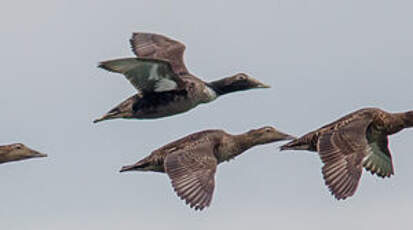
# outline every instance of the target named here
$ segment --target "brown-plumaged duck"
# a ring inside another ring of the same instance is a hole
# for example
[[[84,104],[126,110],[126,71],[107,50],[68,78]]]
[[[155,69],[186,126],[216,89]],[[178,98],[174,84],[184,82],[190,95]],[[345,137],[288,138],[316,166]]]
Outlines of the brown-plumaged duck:
[[[394,174],[391,152],[388,148],[388,136],[396,133],[402,130],[413,126],[413,111],[401,113],[389,113],[377,108],[365,108],[349,114],[334,122],[322,127],[286,144],[281,147],[281,150],[302,150],[317,151],[323,163],[322,172],[325,182],[332,194],[338,199],[345,199],[353,195],[357,188],[362,172],[363,167],[371,173],[383,178],[388,177]]]
[[[118,118],[154,119],[173,115],[185,112],[195,107],[200,104],[211,102],[220,96],[228,93],[256,88],[268,88],[269,86],[262,83],[243,73],[239,73],[223,79],[207,83],[192,75],[187,69],[184,64],[183,57],[185,46],[181,43],[161,35],[149,33],[134,33],[130,41],[133,51],[137,56],[137,58],[125,58],[100,62],[99,67],[109,71],[123,74],[138,91],[138,93],[127,99],[94,122]]]
[[[27,147],[20,143],[15,143],[17,144],[12,144],[8,145],[0,146],[0,163],[23,160],[32,158],[47,157],[47,155],[34,150]]]
[[[128,171],[150,171],[167,173],[178,196],[193,208],[197,210],[201,210],[210,205],[212,198],[215,184],[214,180],[217,165],[223,162],[234,158],[253,146],[284,140],[290,140],[295,138],[278,131],[272,127],[264,127],[259,129],[255,129],[239,135],[231,135],[222,130],[208,130],[202,131],[189,135],[153,151],[150,155],[134,164],[122,167],[121,172]]]

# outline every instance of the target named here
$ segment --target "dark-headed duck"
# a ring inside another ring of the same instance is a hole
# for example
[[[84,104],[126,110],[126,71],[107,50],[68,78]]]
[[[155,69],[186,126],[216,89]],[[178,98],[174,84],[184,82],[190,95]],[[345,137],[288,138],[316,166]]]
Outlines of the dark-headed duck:
[[[134,33],[130,41],[133,51],[137,56],[137,58],[127,58],[105,61],[100,63],[99,67],[109,71],[123,74],[138,91],[138,93],[124,101],[94,122],[118,118],[154,119],[173,115],[185,112],[195,107],[200,104],[210,102],[222,95],[233,92],[257,88],[268,88],[269,86],[262,83],[246,74],[241,73],[219,80],[208,83],[201,80],[190,73],[184,65],[183,57],[185,46],[181,43],[177,41],[161,35],[149,33]]]

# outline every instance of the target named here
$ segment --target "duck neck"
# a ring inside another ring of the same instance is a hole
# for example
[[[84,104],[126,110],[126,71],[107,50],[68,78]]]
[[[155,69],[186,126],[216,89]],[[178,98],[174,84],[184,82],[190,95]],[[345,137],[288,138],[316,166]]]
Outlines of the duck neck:
[[[0,146],[0,157],[7,155],[10,151],[7,149],[7,146]]]
[[[378,121],[379,121],[377,128],[386,135],[391,135],[396,133],[400,131],[405,128],[404,118],[403,117],[403,113],[392,113],[385,116],[379,117]]]
[[[395,132],[397,132],[404,128],[407,128],[412,126],[411,122],[409,122],[409,120],[407,116],[407,113],[401,112],[403,113],[394,113],[392,114],[394,118],[392,124],[389,126],[398,126],[399,128],[400,129]],[[396,125],[393,125],[394,124]]]
[[[233,136],[234,144],[234,151],[230,151],[232,152],[232,154],[231,158],[235,157],[241,154],[247,150],[251,148],[256,145],[257,145],[256,141],[247,134],[249,133],[245,133],[243,134],[235,135]]]
[[[0,149],[0,163],[2,163],[10,161],[16,160],[14,156],[10,154],[10,151],[5,148],[3,147],[5,146],[1,146]]]

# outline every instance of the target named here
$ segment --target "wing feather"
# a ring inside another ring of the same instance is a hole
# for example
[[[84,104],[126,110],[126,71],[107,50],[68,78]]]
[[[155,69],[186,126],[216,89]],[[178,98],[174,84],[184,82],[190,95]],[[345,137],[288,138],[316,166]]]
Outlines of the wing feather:
[[[369,154],[369,148],[366,137],[366,132],[368,127],[371,122],[371,119],[358,119],[348,123],[348,124],[336,130],[332,130],[328,132],[321,134],[317,144],[317,148],[321,159],[324,164],[322,171],[325,182],[332,194],[338,199],[345,199],[348,197],[353,195],[357,189],[359,181],[361,177],[362,169],[362,159]]]
[[[388,140],[387,136],[381,135],[375,138],[373,137],[367,138],[371,140],[369,143],[371,151],[363,160],[363,165],[365,169],[378,176],[383,178],[390,177],[394,174],[394,170],[392,161],[392,157],[389,149],[388,148]]]
[[[133,34],[130,41],[133,51],[138,57],[148,59],[156,59],[165,61],[171,64],[172,70],[177,74],[189,73],[184,64],[183,58],[185,47],[182,43],[162,35],[151,33],[144,33],[138,32]]]
[[[214,180],[217,164],[217,160],[214,154],[214,147],[212,143],[208,141],[204,141],[202,142],[198,142],[188,147],[169,154],[166,158],[164,163],[166,172],[170,178],[174,189],[178,196],[193,208],[196,210],[201,210],[210,205],[212,198],[215,184]]]
[[[173,71],[169,63],[164,61],[156,60],[151,60],[136,58],[124,58],[122,59],[118,59],[101,62],[99,65],[99,67],[109,71],[123,74],[130,82],[136,89],[144,93],[157,92],[162,92],[175,90],[183,88],[184,84],[181,78],[175,73]]]

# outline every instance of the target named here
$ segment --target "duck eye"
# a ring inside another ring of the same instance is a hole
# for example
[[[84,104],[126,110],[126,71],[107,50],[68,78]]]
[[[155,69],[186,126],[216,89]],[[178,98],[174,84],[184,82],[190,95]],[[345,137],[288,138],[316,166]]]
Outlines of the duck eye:
[[[239,75],[237,79],[240,80],[246,80],[247,79],[245,75]]]

